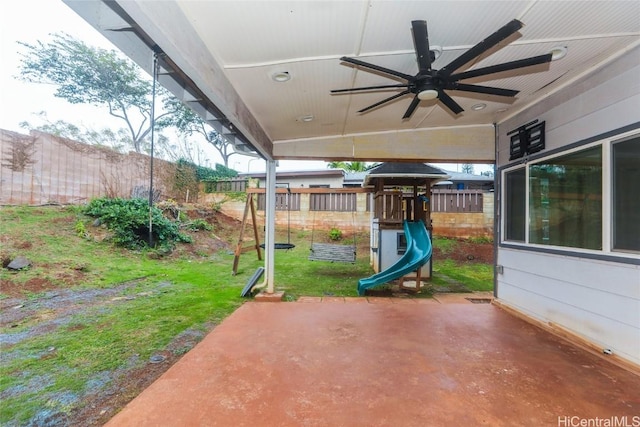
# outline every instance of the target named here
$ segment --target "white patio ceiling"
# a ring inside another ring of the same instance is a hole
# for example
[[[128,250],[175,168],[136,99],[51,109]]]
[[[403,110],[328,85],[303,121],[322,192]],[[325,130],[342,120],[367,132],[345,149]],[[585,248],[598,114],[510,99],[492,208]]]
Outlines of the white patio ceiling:
[[[338,1],[90,1],[64,0],[69,5],[148,71],[152,62],[150,46],[155,45],[168,56],[160,81],[223,131],[236,140],[241,149],[254,148],[265,157],[279,159],[455,161],[494,161],[494,125],[627,51],[637,56],[640,37],[640,1],[388,1],[366,0]],[[401,120],[412,98],[408,95],[364,114],[356,111],[393,94],[389,92],[331,95],[331,89],[398,83],[392,79],[340,63],[340,56],[352,57],[412,75],[417,72],[410,21],[427,20],[430,44],[442,46],[442,54],[433,64],[434,70],[442,67],[514,18],[526,25],[502,47],[463,68],[471,69],[548,53],[556,46],[567,47],[566,58],[545,65],[530,67],[533,73],[501,73],[464,82],[520,90],[515,99],[451,91],[447,92],[466,110],[456,116],[436,101],[422,101],[410,120]],[[272,75],[284,71],[292,77],[288,82],[275,82]],[[486,108],[477,112],[470,107],[483,102]],[[167,73],[170,63],[175,69]]]

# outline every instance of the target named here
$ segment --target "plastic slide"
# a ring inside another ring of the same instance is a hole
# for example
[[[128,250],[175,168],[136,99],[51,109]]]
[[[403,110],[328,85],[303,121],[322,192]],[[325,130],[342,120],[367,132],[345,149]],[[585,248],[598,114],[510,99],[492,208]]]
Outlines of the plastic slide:
[[[360,279],[358,283],[358,294],[362,296],[365,292],[365,290],[394,280],[416,270],[428,262],[431,257],[432,251],[431,241],[423,221],[410,222],[404,221],[404,230],[407,243],[407,247],[406,251],[398,261],[386,269],[367,278]]]

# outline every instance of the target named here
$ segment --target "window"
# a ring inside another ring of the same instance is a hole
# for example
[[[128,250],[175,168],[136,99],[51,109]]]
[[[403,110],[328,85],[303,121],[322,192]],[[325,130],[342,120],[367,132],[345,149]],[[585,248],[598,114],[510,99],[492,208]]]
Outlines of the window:
[[[600,252],[588,255],[597,257],[615,255],[616,259],[640,257],[640,145],[640,132],[636,129],[627,133],[601,139],[594,138],[581,145],[574,144],[565,151],[543,157],[502,171],[502,204],[501,223],[502,229],[501,244],[518,246],[532,244],[537,246],[536,250],[546,251],[545,246],[554,252],[564,248],[571,248],[580,253]]]
[[[505,195],[507,202],[505,208],[505,240],[525,242],[526,212],[526,172],[525,167],[517,170],[509,172],[505,174]]]
[[[589,249],[602,249],[602,146],[595,147],[530,165],[529,178],[529,242],[533,243]]]
[[[612,196],[613,240],[613,250],[640,251],[640,191],[637,187],[640,182],[640,137],[637,136],[629,140],[613,143],[612,148],[612,172],[613,192]]]
[[[397,255],[402,255],[406,253],[407,247],[407,242],[406,237],[404,232],[398,232],[397,235]]]

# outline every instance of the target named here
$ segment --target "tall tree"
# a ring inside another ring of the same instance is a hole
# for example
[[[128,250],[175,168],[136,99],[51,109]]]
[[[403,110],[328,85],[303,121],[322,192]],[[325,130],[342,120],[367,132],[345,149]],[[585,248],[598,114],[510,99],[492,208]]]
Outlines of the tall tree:
[[[69,35],[60,33],[52,35],[52,40],[48,42],[38,41],[34,44],[19,42],[27,50],[22,55],[20,77],[27,82],[54,84],[57,88],[54,96],[64,99],[73,104],[88,104],[107,107],[110,115],[124,121],[130,138],[131,145],[136,152],[143,152],[145,139],[151,131],[151,79],[142,77],[141,69],[130,60],[121,56],[115,51],[92,47]],[[167,90],[159,88],[158,94],[165,110],[155,118],[161,118],[174,112],[169,109],[174,105],[170,101],[172,97]]]
[[[166,107],[174,113],[161,118],[158,122],[162,127],[175,126],[182,135],[187,136],[199,135],[208,143],[213,146],[222,158],[225,167],[229,168],[229,159],[232,155],[237,154],[233,149],[233,145],[222,135],[217,132],[209,125],[197,114],[175,98],[167,100]]]
[[[470,174],[474,174],[474,165],[472,164],[462,164],[462,168],[461,172],[463,173]]]
[[[63,120],[59,120],[53,121],[49,120],[45,111],[42,111],[36,114],[41,123],[37,124],[26,121],[21,122],[19,125],[22,129],[29,130],[36,130],[57,136],[88,144],[108,147],[121,152],[128,146],[129,138],[127,130],[122,128],[115,131],[108,128],[97,130],[85,128],[81,128],[73,124]]]

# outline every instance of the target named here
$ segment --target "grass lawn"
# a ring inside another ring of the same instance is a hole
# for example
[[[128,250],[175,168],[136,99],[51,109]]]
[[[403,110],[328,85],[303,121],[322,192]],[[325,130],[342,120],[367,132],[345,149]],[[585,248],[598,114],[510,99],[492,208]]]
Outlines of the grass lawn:
[[[148,364],[151,357],[170,348],[170,356],[177,358],[192,347],[203,335],[243,303],[240,293],[245,283],[263,261],[258,261],[255,252],[247,252],[241,257],[237,276],[231,276],[233,256],[229,248],[220,250],[220,242],[227,244],[237,241],[237,224],[192,233],[194,244],[181,244],[171,256],[160,257],[153,251],[131,251],[115,247],[102,239],[106,231],[92,225],[93,219],[85,216],[76,208],[44,207],[1,207],[0,212],[1,256],[4,268],[10,259],[22,254],[32,262],[31,268],[17,272],[3,268],[0,272],[0,343],[2,356],[0,362],[0,426],[45,425],[59,418],[77,426],[79,421],[74,415],[88,404],[92,395],[109,393],[132,370]],[[309,261],[310,232],[291,232],[295,249],[275,251],[275,288],[286,291],[287,300],[294,300],[301,296],[357,296],[357,280],[370,275],[368,237],[360,236],[356,264]],[[433,284],[457,281],[474,290],[490,290],[492,283],[491,265],[458,263],[442,259],[434,263]],[[200,337],[177,347],[170,347],[176,338],[185,334]],[[207,240],[195,249],[197,241]],[[427,291],[421,297],[431,296]]]

